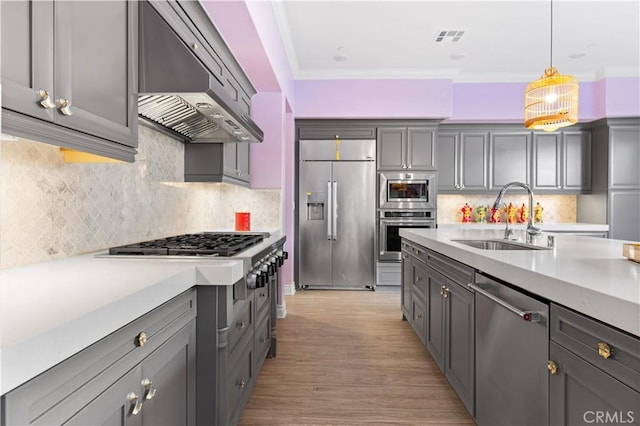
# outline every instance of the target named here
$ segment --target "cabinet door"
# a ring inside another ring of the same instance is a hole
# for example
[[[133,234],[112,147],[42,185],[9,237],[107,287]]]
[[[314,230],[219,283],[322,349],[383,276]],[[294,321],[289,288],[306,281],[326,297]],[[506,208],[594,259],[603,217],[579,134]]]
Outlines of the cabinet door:
[[[427,283],[426,318],[427,316],[426,331],[426,347],[442,371],[444,371],[445,341],[445,330],[444,325],[445,321],[444,300],[441,292],[443,288],[446,288],[447,283],[444,276],[428,267]]]
[[[549,387],[549,414],[550,425],[585,425],[597,423],[618,424],[629,424],[640,425],[640,414],[638,410],[640,399],[640,394],[600,370],[557,344],[550,342],[550,358],[557,366],[557,373],[550,374]]]
[[[414,128],[408,128],[407,135],[407,168],[414,169],[423,169],[432,170],[436,168],[435,145],[434,129]]]
[[[137,147],[137,2],[121,0],[84,2],[78,1],[57,1],[54,6],[55,54],[54,62],[55,90],[59,107],[64,100],[69,102],[71,115],[66,115],[60,107],[55,115],[55,123],[83,132],[132,147]]]
[[[461,166],[459,182],[460,180],[460,185],[459,189],[470,191],[485,190],[489,190],[488,178],[489,156],[489,139],[487,133],[479,133],[463,132],[460,139],[459,162]]]
[[[142,413],[145,403],[140,384],[141,380],[141,375],[140,368],[136,367],[125,375],[65,423],[63,424],[71,426],[73,425],[84,426],[88,425],[103,426],[125,426],[142,425]],[[137,408],[136,403],[142,403]]]
[[[492,133],[491,138],[491,159],[490,163],[491,173],[491,190],[497,190],[502,188],[505,184],[516,181],[525,183],[529,183],[530,145],[530,132],[509,132],[507,133]]]
[[[394,170],[407,168],[406,153],[407,128],[381,128],[378,130],[377,151],[377,166],[379,170]]]
[[[437,144],[438,172],[438,191],[441,192],[457,191],[459,184],[458,175],[459,177],[459,164],[457,160],[459,147],[459,133],[439,133],[437,139]]]
[[[610,130],[609,167],[609,187],[613,189],[640,189],[640,167],[638,167],[638,161],[640,158],[640,131],[637,127],[629,126],[623,126],[617,127],[611,126]]]
[[[413,259],[408,253],[404,252],[402,254],[402,279],[401,284],[402,288],[401,297],[401,304],[403,312],[403,316],[406,320],[411,318],[412,294],[412,268]]]
[[[561,165],[563,164],[561,160],[561,146],[562,146],[560,134],[551,133],[549,134],[533,134],[533,171],[532,184],[534,190],[559,190],[561,187]]]
[[[235,178],[239,178],[239,170],[237,166],[238,156],[237,152],[238,150],[237,143],[224,143],[223,146],[224,154],[223,167],[223,171],[224,175]]]
[[[589,132],[578,132],[564,131],[563,136],[563,188],[570,190],[587,191],[591,191],[591,138]]]
[[[144,360],[141,366],[141,373],[140,392],[143,396],[142,425],[154,426],[195,425],[195,379],[196,375],[195,364],[196,359],[195,344],[195,320],[192,321]]]
[[[640,222],[638,219],[638,206],[640,206],[640,191],[636,190],[628,191],[609,191],[608,215],[607,219],[609,226],[609,237],[613,239],[618,239],[636,241],[640,241]]]
[[[0,2],[1,14],[1,47],[2,107],[14,111],[48,121],[52,121],[55,110],[55,96],[53,78],[53,0],[46,1],[4,1]],[[40,104],[39,90],[47,92],[51,103],[46,107]]]
[[[470,413],[474,414],[475,368],[475,332],[474,299],[473,294],[460,285],[448,280],[447,285],[446,312],[445,318],[446,332],[446,358],[444,368],[445,375]]]

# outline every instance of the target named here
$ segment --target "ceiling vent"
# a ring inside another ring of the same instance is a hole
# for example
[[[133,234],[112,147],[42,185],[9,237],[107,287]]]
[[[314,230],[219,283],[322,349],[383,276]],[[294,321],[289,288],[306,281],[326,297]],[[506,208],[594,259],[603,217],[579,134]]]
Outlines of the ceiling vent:
[[[437,43],[451,43],[458,42],[466,31],[462,30],[440,30],[437,34],[434,40]]]

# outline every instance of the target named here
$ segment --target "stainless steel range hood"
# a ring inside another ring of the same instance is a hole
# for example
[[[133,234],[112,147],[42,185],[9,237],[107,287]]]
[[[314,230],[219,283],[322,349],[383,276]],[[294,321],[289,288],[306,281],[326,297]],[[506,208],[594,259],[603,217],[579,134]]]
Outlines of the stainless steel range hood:
[[[139,64],[139,82],[138,115],[146,123],[158,127],[183,140],[194,143],[256,142],[263,142],[263,132],[227,93],[221,83],[209,71],[175,33],[150,4],[140,1]]]

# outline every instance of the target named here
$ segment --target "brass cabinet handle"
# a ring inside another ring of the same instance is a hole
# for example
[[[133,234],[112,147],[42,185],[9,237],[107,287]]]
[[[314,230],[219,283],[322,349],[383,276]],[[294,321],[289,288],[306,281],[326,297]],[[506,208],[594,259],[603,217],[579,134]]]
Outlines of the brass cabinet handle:
[[[550,360],[548,360],[547,367],[549,371],[552,375],[556,374],[558,370],[558,366],[557,365],[554,361]]]
[[[155,396],[157,389],[153,387],[153,382],[150,380],[146,378],[142,380],[141,385],[145,388],[145,392],[144,399],[149,400],[150,400]]]
[[[50,97],[49,92],[43,89],[39,89],[38,94],[40,97],[39,103],[42,108],[47,109],[52,109],[56,106],[52,99]]]
[[[416,319],[422,319],[423,315],[421,314],[417,314],[416,317]]]
[[[59,112],[66,116],[70,116],[74,113],[70,110],[71,104],[69,100],[65,98],[61,98],[58,100],[59,106]]]
[[[445,287],[444,290],[443,298],[448,298],[450,290],[448,289],[450,288]]]
[[[421,281],[421,277],[418,275],[416,275],[415,280],[416,283],[420,281]]]
[[[607,359],[612,356],[612,351],[610,346],[607,343],[603,342],[599,342],[598,345],[598,353],[602,358]]]
[[[242,390],[246,385],[246,383],[244,379],[242,379],[238,384],[238,385]]]
[[[147,342],[147,334],[143,331],[144,332],[140,332],[136,337],[135,342],[136,346],[143,347]]]
[[[143,407],[143,403],[139,401],[139,398],[137,394],[133,392],[130,392],[127,396],[127,400],[131,403],[130,412],[130,414],[135,416],[136,415],[141,411]]]
[[[199,46],[198,45],[197,43],[193,42],[192,44],[191,42],[191,47],[193,50],[197,50]]]

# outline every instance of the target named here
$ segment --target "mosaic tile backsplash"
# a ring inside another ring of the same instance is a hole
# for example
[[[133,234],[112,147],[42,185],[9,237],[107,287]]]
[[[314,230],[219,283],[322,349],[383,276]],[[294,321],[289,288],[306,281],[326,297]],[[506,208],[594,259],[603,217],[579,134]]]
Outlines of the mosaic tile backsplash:
[[[437,204],[437,219],[438,223],[447,224],[460,223],[462,219],[462,214],[461,209],[467,203],[474,209],[480,205],[491,207],[495,200],[496,196],[474,195],[443,195],[438,195]],[[572,223],[576,222],[577,212],[577,195],[534,195],[534,205],[539,202],[543,209],[543,223]],[[503,201],[507,203],[513,203],[517,208],[521,207],[523,203],[528,207],[528,195],[511,195],[507,194]]]
[[[239,211],[251,211],[251,230],[277,230],[281,228],[280,207],[280,190],[252,190],[222,183],[184,183],[183,143],[140,125],[138,154],[135,163],[64,163],[58,147],[25,140],[4,140],[0,142],[0,269],[4,269],[102,250],[109,247],[182,233],[234,228],[234,212]]]

